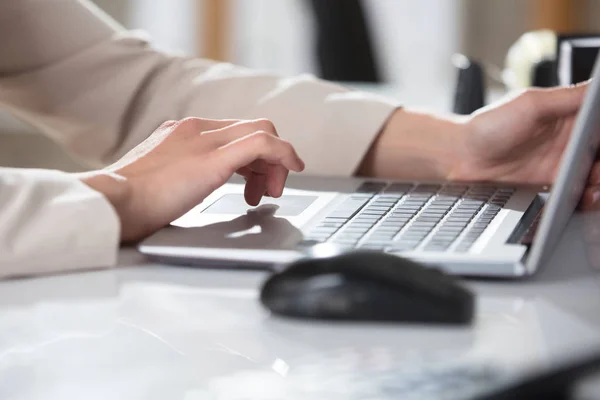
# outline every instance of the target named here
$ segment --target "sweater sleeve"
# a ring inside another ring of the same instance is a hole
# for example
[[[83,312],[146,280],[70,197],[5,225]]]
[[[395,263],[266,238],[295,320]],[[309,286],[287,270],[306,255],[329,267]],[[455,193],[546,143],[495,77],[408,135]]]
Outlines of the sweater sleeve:
[[[166,54],[152,49],[143,35],[125,30],[87,0],[1,0],[0,9],[0,104],[53,138],[79,157],[97,166],[112,162],[142,141],[164,121],[189,117],[252,119],[267,118],[274,122],[280,136],[292,143],[306,162],[307,173],[317,175],[350,175],[355,171],[377,134],[398,104],[394,101],[371,94],[355,91],[308,76],[286,77],[227,64]]]
[[[0,168],[0,278],[34,275],[113,266],[116,262],[119,243],[120,225],[117,215],[108,201],[99,193],[93,190],[72,175],[57,171]]]

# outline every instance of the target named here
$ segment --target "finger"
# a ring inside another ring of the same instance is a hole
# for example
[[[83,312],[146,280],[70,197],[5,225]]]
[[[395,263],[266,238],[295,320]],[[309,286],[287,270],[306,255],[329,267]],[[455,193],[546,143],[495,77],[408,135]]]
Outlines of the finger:
[[[286,181],[289,174],[289,170],[280,165],[269,165],[269,173],[267,174],[266,189],[267,193],[274,198],[278,198],[282,196],[285,186]]]
[[[251,170],[246,167],[242,167],[236,171],[236,173],[242,176],[246,182],[250,179],[253,173]]]
[[[588,83],[584,83],[575,86],[541,90],[537,90],[531,91],[532,95],[530,95],[533,106],[540,111],[542,117],[560,117],[569,116],[577,113],[583,101],[584,97],[589,85]]]
[[[304,163],[297,154],[291,144],[266,132],[257,132],[253,134],[245,136],[228,144],[218,149],[222,153],[222,157],[217,157],[233,172],[258,160],[263,160],[270,164],[280,165],[289,170],[300,172],[305,168]]]
[[[591,186],[586,188],[583,195],[579,205],[580,209],[585,211],[600,210],[600,186]]]
[[[266,185],[266,194],[276,198],[281,197],[289,172],[286,168],[280,165],[273,165],[261,160],[256,160],[247,167],[255,173],[262,174],[267,176]]]
[[[266,177],[267,174],[262,174],[255,172],[249,167],[242,167],[235,172],[242,176],[243,176],[246,182],[245,193],[245,198],[247,203],[250,204],[248,197],[250,197],[249,191],[253,192],[260,192],[261,196],[268,196],[266,188],[266,178],[264,179],[262,185],[257,179],[255,175],[262,175]],[[260,199],[257,201],[260,202]]]
[[[590,172],[588,180],[588,186],[591,186],[600,185],[600,162],[596,162],[593,166]]]
[[[245,136],[247,136],[260,131],[262,132],[266,132],[278,138],[278,135],[274,125],[269,120],[259,119],[261,120],[240,121],[235,124],[210,131],[205,132],[202,136],[202,140],[210,140],[213,147],[221,147],[226,145]]]
[[[266,189],[267,175],[257,174],[252,173],[249,178],[247,182],[245,188],[244,196],[247,203],[252,206],[257,206],[261,201]]]
[[[252,175],[261,175],[266,177],[265,182],[265,187],[263,189],[263,196],[278,198],[282,195],[289,172],[286,168],[280,165],[273,165],[261,160],[259,160],[250,164],[250,166],[244,167],[238,170],[237,173],[243,176],[247,181],[252,178]]]

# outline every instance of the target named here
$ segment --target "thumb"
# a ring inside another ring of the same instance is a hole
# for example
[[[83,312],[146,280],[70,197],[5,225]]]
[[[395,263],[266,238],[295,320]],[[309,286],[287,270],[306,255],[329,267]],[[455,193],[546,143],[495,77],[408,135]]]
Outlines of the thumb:
[[[563,117],[570,116],[578,112],[580,107],[583,102],[586,93],[589,86],[589,81],[584,83],[569,87],[555,88],[536,92],[537,98],[537,108],[540,112],[542,117]]]

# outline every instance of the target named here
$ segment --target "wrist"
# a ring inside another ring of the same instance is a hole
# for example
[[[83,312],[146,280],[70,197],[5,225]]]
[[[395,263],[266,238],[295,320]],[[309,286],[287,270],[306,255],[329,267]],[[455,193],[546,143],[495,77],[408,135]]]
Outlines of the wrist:
[[[82,182],[94,190],[102,194],[109,202],[113,207],[120,220],[121,228],[121,241],[127,240],[127,233],[124,227],[124,223],[127,219],[127,212],[130,194],[130,189],[128,180],[122,176],[110,172],[102,171],[96,171],[91,173],[79,174],[77,176]]]
[[[452,116],[446,118],[423,113],[399,109],[391,116],[371,147],[358,171],[359,175],[412,180],[448,180],[457,177],[461,168],[461,156],[470,131],[467,117]]]

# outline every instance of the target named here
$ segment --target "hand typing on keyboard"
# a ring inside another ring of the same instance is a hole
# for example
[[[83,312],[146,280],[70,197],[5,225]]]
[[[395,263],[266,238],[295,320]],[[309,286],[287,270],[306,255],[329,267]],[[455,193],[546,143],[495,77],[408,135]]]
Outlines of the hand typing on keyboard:
[[[448,118],[401,108],[391,116],[367,154],[358,170],[358,175],[365,177],[382,177],[405,180],[422,181],[500,182],[519,184],[544,185],[553,184],[562,157],[573,131],[574,123],[589,85],[587,83],[576,87],[528,90],[515,97],[481,110],[469,116],[458,118],[453,116]],[[595,163],[589,178],[581,206],[585,209],[600,209],[600,157],[596,155]]]

